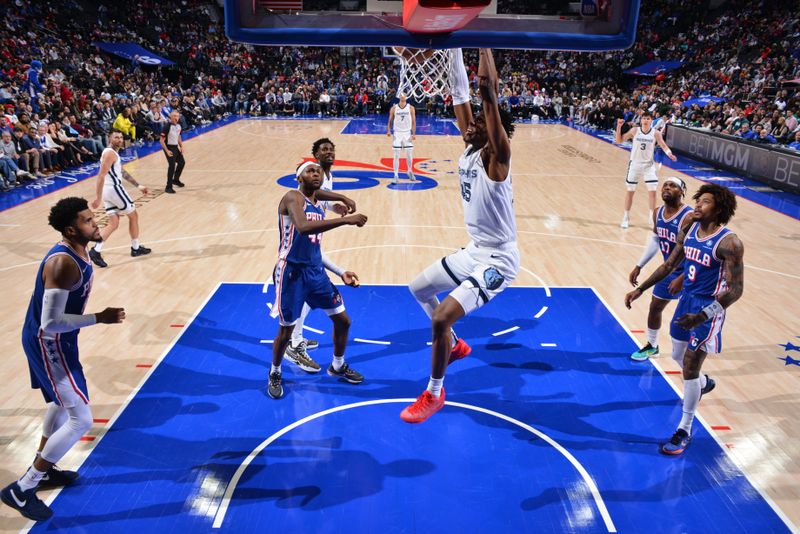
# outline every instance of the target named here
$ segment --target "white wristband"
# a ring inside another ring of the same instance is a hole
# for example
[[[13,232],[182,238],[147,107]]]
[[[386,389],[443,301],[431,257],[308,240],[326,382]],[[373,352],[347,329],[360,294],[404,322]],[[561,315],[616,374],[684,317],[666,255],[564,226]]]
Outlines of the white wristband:
[[[705,315],[706,319],[710,319],[724,313],[724,308],[718,301],[714,300],[714,301],[702,309],[701,312]]]
[[[141,184],[138,184],[137,187],[138,189],[143,190],[147,187]]]

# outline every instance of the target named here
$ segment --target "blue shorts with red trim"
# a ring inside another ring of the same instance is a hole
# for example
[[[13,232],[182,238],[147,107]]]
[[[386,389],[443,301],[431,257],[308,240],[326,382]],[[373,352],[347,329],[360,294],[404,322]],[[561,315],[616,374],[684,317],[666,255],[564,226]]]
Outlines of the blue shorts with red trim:
[[[80,403],[89,404],[89,398],[86,380],[80,363],[76,334],[47,336],[32,334],[23,331],[22,342],[28,361],[32,388],[40,389],[46,402],[54,402],[59,405],[68,408]]]
[[[725,311],[688,331],[676,324],[676,320],[687,313],[697,314],[706,306],[715,300],[715,297],[697,296],[683,293],[677,305],[670,327],[670,334],[675,339],[689,342],[689,350],[700,350],[710,353],[719,353],[722,349],[722,338],[721,334],[725,319]]]
[[[313,309],[321,308],[329,315],[340,313],[345,310],[343,300],[338,290],[328,277],[323,266],[299,264],[288,262],[280,262],[275,269],[274,276],[277,298],[275,305],[279,307],[280,323],[285,326],[294,324],[300,316],[305,302]]]

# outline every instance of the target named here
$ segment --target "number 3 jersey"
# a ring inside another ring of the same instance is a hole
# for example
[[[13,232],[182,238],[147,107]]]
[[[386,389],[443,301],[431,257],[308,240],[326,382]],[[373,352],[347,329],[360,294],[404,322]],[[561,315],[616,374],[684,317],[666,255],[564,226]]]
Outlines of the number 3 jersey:
[[[708,297],[713,297],[727,289],[724,277],[724,260],[717,257],[717,250],[721,241],[728,235],[732,233],[728,228],[722,226],[713,234],[700,239],[697,234],[700,227],[699,223],[693,223],[684,240],[684,250],[685,254],[684,267],[685,278],[683,287],[685,293],[693,296]]]
[[[279,247],[279,259],[290,263],[322,266],[321,250],[320,249],[321,233],[302,235],[296,228],[290,216],[279,213],[280,242]],[[308,198],[304,196],[304,213],[307,221],[320,221],[325,219],[325,212],[321,202],[313,202]]]
[[[503,182],[492,181],[484,168],[481,154],[482,150],[468,147],[459,159],[459,174],[464,215],[467,231],[474,243],[480,247],[501,247],[506,244],[516,241],[516,227],[511,172],[509,163],[509,174]]]

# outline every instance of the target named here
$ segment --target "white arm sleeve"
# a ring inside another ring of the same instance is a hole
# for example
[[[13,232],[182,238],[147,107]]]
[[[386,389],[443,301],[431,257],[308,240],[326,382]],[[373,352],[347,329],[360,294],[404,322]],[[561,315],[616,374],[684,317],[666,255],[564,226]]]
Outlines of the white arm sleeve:
[[[637,266],[644,267],[655,255],[659,250],[659,243],[657,235],[655,233],[651,233],[646,243],[644,252],[641,257],[637,263]]]
[[[69,295],[69,291],[65,289],[54,288],[44,289],[41,320],[41,327],[44,332],[50,334],[65,333],[96,324],[96,316],[92,314],[80,315],[64,313]]]
[[[459,48],[449,50],[451,61],[450,70],[448,74],[451,88],[450,90],[453,101],[453,105],[457,105],[466,103],[470,101],[469,86],[469,82],[463,58],[462,50]]]
[[[322,261],[325,268],[340,277],[341,277],[345,270],[338,266],[334,263],[322,252]]]

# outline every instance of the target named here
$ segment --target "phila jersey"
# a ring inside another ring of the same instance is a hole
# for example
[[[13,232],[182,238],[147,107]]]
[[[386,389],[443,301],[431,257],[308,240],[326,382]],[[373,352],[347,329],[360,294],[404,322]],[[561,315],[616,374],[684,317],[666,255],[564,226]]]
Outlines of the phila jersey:
[[[687,217],[693,210],[690,206],[684,205],[681,209],[676,212],[672,217],[668,219],[664,217],[664,206],[660,207],[657,212],[655,227],[659,243],[659,247],[665,262],[677,243],[677,237]],[[673,273],[680,274],[683,270],[683,265],[677,267]]]
[[[322,266],[320,243],[322,234],[314,234],[302,235],[295,227],[289,215],[279,214],[280,241],[279,248],[279,259],[291,263]],[[325,211],[321,203],[314,203],[304,196],[304,211],[307,221],[320,221],[325,219]]]
[[[733,233],[727,228],[722,226],[713,234],[703,238],[698,237],[697,233],[700,227],[699,223],[693,223],[684,240],[684,250],[685,254],[684,267],[685,277],[684,286],[684,292],[694,296],[713,297],[727,289],[724,277],[724,260],[717,257],[717,251],[719,244],[728,234]]]
[[[480,149],[476,150],[469,146],[459,158],[459,175],[465,222],[468,233],[476,245],[486,247],[501,247],[506,244],[516,241],[516,226],[510,165],[508,175],[503,182],[492,181],[484,168]]]

